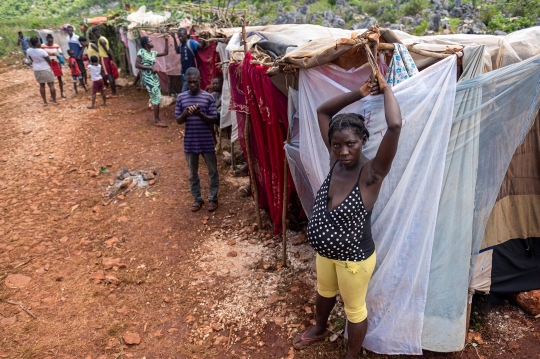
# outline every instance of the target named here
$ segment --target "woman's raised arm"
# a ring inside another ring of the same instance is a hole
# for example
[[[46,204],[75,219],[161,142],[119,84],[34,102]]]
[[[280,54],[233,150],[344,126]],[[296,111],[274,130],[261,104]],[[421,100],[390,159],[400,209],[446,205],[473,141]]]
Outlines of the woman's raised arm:
[[[402,118],[400,108],[398,103],[391,88],[386,82],[383,76],[378,71],[377,76],[377,80],[380,92],[384,94],[384,100],[385,116],[387,124],[387,129],[381,142],[371,166],[371,171],[374,178],[384,178],[390,171],[391,165],[397,151],[399,138],[402,126]]]

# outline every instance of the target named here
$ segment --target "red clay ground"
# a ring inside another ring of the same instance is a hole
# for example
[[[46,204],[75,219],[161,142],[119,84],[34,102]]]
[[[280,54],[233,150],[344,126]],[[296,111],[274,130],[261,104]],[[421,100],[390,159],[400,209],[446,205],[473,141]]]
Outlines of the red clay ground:
[[[147,93],[123,88],[118,99],[110,100],[107,107],[92,111],[86,110],[91,95],[81,94],[76,97],[68,83],[68,99],[57,106],[42,107],[32,70],[3,67],[0,83],[0,243],[0,358],[7,358],[305,358],[341,358],[344,352],[343,339],[319,344],[304,352],[293,351],[289,341],[312,319],[314,294],[313,254],[308,245],[289,246],[291,267],[281,268],[279,238],[272,237],[270,225],[252,234],[249,226],[254,222],[252,200],[239,197],[237,189],[246,180],[232,178],[227,165],[221,161],[220,209],[211,216],[205,209],[195,214],[188,209],[192,201],[188,188],[181,127],[172,123],[173,106],[164,109],[163,118],[172,125],[164,130],[151,126],[151,112],[146,109]],[[539,358],[540,322],[508,304],[485,315],[475,315],[474,329],[483,336],[478,345],[468,344],[463,352],[447,354],[425,353],[425,358]],[[121,165],[130,169],[147,169],[157,171],[157,183],[146,189],[137,189],[105,206],[103,195]],[[21,274],[31,278],[29,285],[19,289],[10,289],[3,283],[11,274]],[[129,333],[138,335],[141,344],[128,345]],[[344,322],[337,316],[332,319],[332,326],[338,331]],[[8,301],[22,303],[37,319]],[[201,179],[205,190],[208,182],[203,169]],[[388,358],[393,357],[366,353],[367,357]],[[102,166],[111,173],[97,174]],[[290,240],[299,236],[290,232]]]

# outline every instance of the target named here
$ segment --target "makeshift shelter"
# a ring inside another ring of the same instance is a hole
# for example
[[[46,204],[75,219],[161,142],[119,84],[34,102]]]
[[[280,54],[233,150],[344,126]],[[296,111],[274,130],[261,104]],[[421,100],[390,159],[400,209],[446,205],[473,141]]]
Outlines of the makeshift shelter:
[[[40,38],[43,44],[46,44],[46,36],[50,34],[53,36],[54,42],[55,44],[59,45],[61,49],[64,56],[67,57],[67,52],[69,48],[66,38],[67,34],[63,31],[55,30],[43,29],[39,29],[41,30],[35,30]]]
[[[402,108],[404,123],[398,153],[373,211],[372,221],[378,256],[377,267],[368,292],[369,328],[365,343],[367,349],[386,354],[420,354],[423,349],[438,351],[455,351],[464,348],[469,290],[481,289],[470,281],[483,238],[490,234],[488,220],[513,155],[533,124],[540,105],[540,58],[530,46],[526,47],[511,34],[509,39],[471,36],[415,38],[405,34],[388,32],[381,34],[380,50],[394,48],[401,42],[405,43],[421,72],[397,85],[394,90]],[[280,186],[277,162],[282,155],[274,149],[283,144],[284,134],[290,130],[292,140],[286,146],[292,177],[305,210],[309,214],[316,193],[328,171],[328,153],[320,136],[314,111],[324,100],[341,92],[357,89],[370,73],[363,51],[366,43],[361,31],[353,32],[307,25],[246,28],[268,44],[253,45],[260,40],[246,38],[250,50],[239,64],[232,53],[229,75],[231,80],[231,109],[237,111],[239,131],[242,135],[242,116],[251,115],[253,132],[249,133],[257,183],[260,190],[259,204],[268,211],[278,229],[281,224],[274,208],[290,187]],[[372,158],[384,132],[385,124],[380,98],[369,97],[345,109],[366,115],[371,138],[363,149],[366,155]],[[289,113],[285,119],[286,107],[283,96],[269,85],[270,80],[288,96]],[[530,222],[532,204],[525,202],[522,218]],[[458,68],[456,57],[450,54],[463,51],[463,64]],[[223,30],[233,42],[235,30]],[[298,99],[294,95],[295,91],[287,91],[291,86],[298,91]],[[526,200],[539,203],[537,197]],[[526,233],[529,239],[539,236]],[[277,55],[274,60],[266,54]]]

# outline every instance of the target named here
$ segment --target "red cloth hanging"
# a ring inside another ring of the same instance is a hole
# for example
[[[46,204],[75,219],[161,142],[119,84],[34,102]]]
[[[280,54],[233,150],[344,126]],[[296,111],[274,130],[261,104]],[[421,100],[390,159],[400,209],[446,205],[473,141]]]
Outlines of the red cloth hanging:
[[[248,52],[242,64],[233,64],[229,67],[231,86],[231,102],[230,109],[237,111],[237,117],[239,132],[239,141],[245,154],[245,143],[244,134],[246,113],[250,113],[252,127],[250,141],[253,163],[259,194],[259,206],[268,212],[274,226],[274,233],[279,234],[282,230],[283,185],[284,175],[284,162],[285,158],[284,143],[286,139],[288,126],[287,111],[287,98],[275,87],[266,73],[269,67],[251,64],[252,55]],[[289,198],[294,185],[289,173],[287,193]]]
[[[202,49],[197,51],[198,58],[199,64],[199,70],[201,74],[201,88],[204,89],[211,84],[213,79],[217,76],[221,74],[220,70],[218,74],[218,69],[216,65],[218,62],[218,54],[216,50],[217,43],[213,42],[208,43],[206,47]]]

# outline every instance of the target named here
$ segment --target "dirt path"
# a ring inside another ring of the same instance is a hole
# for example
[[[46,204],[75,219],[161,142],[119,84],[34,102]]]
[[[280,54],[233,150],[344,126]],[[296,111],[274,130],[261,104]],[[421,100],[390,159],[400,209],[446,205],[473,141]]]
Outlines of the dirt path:
[[[146,92],[123,88],[120,98],[109,101],[108,107],[93,111],[85,110],[90,94],[74,96],[72,87],[68,87],[68,99],[59,106],[42,107],[31,69],[4,69],[0,82],[0,236],[0,358],[332,358],[339,358],[343,353],[343,339],[318,345],[306,352],[294,353],[289,340],[310,323],[314,308],[314,290],[313,253],[308,245],[288,246],[291,267],[282,269],[280,239],[272,235],[268,221],[261,230],[251,228],[254,221],[251,199],[240,198],[237,190],[247,179],[231,177],[227,165],[221,161],[220,209],[214,214],[190,212],[191,198],[188,187],[180,126],[173,124],[164,130],[151,126]],[[508,306],[487,321],[508,327],[497,331],[484,321],[478,329],[491,344],[468,345],[463,354],[426,354],[426,357],[477,358],[537,357],[539,322]],[[105,206],[104,194],[121,166],[134,170],[152,170],[157,173],[155,185],[135,190]],[[9,288],[3,282],[16,273],[32,280],[20,289]],[[332,319],[332,328],[338,332],[343,327],[342,308],[338,307]],[[171,123],[173,107],[163,110],[163,117]],[[504,339],[509,331],[516,333],[510,344]],[[205,190],[208,182],[202,167],[202,183]],[[8,302],[21,302],[28,311]],[[290,232],[290,241],[300,234]],[[111,172],[99,174],[102,168]]]

